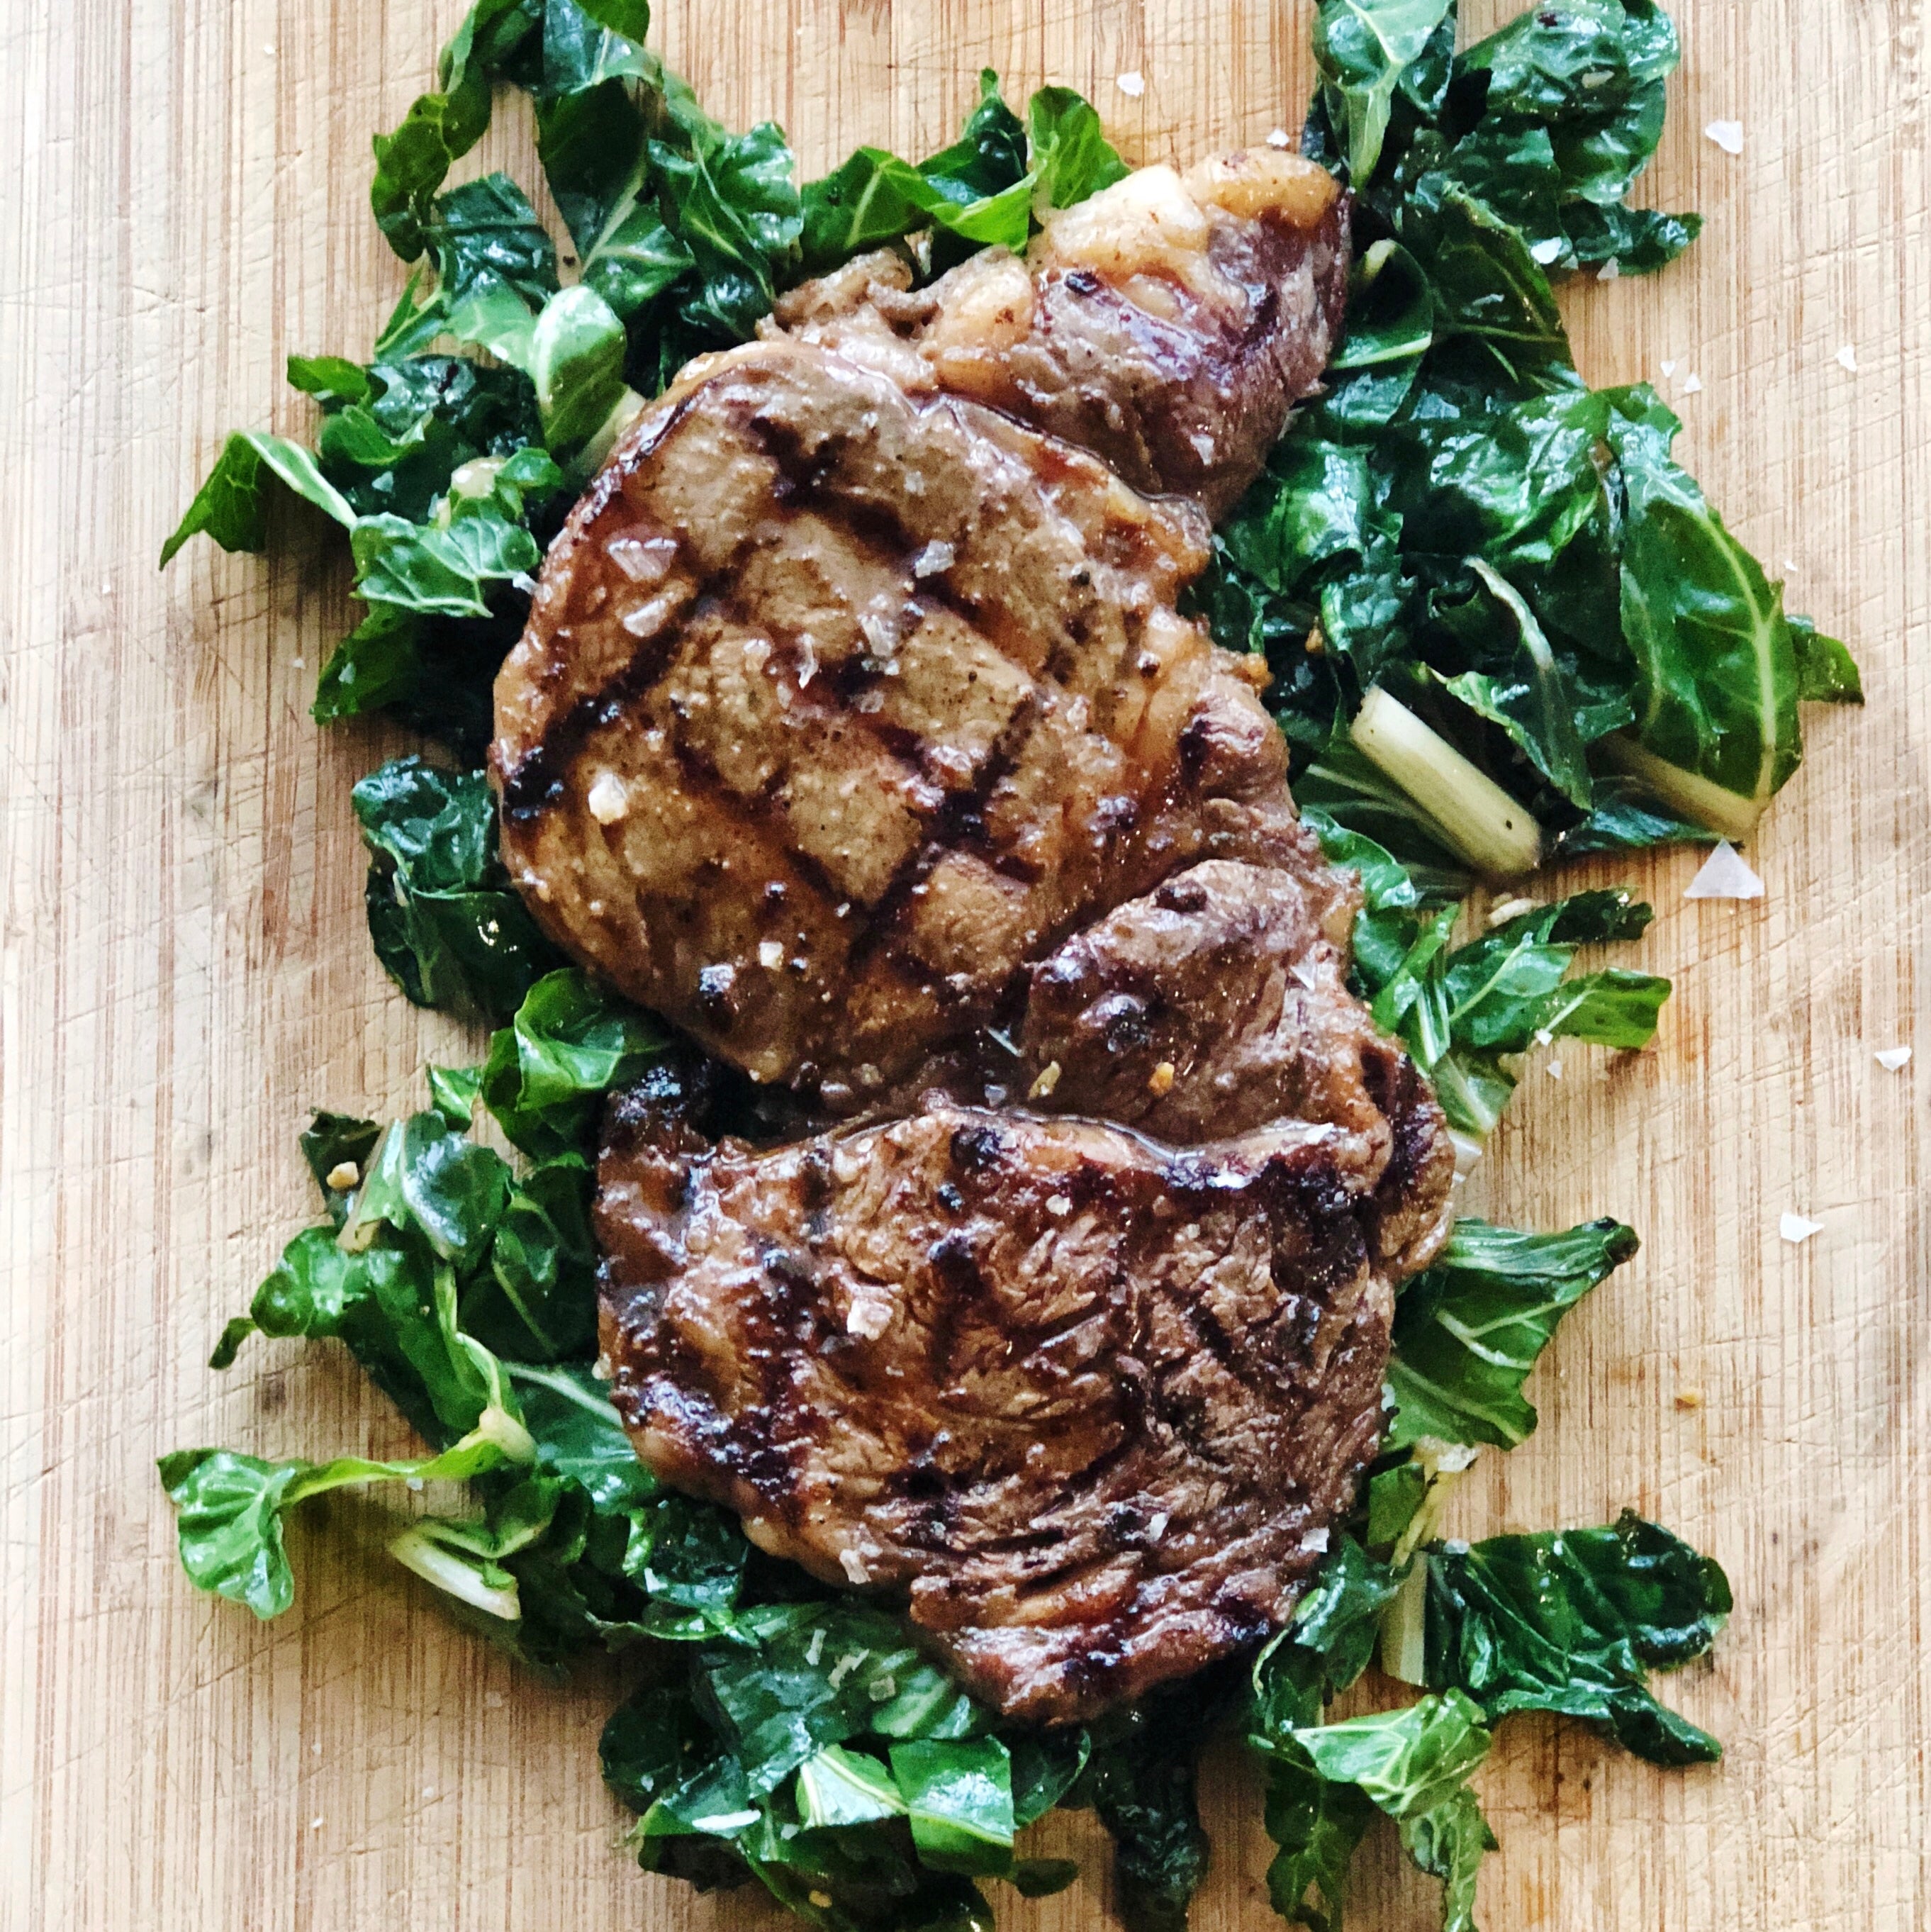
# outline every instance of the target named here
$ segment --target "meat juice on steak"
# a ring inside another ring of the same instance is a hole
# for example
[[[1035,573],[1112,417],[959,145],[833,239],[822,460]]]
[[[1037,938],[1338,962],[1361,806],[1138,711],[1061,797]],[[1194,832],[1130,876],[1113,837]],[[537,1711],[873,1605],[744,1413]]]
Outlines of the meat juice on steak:
[[[1138,175],[1051,220],[1024,260],[988,250],[919,292],[895,256],[870,256],[785,298],[760,342],[695,363],[624,438],[550,551],[525,638],[499,678],[493,758],[507,860],[544,927],[577,957],[754,1079],[794,1088],[822,1127],[775,1148],[711,1134],[697,1063],[674,1058],[611,1108],[598,1177],[602,1339],[614,1397],[643,1459],[677,1485],[736,1508],[754,1540],[831,1581],[888,1594],[965,1681],[1008,1714],[1071,1722],[1255,1641],[1289,1615],[1378,1439],[1393,1290],[1444,1235],[1453,1156],[1432,1096],[1345,986],[1356,890],[1297,820],[1257,662],[1219,650],[1177,602],[1208,556],[1209,521],[1249,483],[1338,335],[1347,263],[1345,208],[1322,171],[1272,152]]]

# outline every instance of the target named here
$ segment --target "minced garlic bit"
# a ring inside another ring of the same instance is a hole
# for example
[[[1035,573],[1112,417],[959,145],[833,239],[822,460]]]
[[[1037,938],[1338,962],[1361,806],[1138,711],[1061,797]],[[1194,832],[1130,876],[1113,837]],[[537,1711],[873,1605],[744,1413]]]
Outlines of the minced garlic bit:
[[[345,1193],[358,1185],[361,1177],[358,1165],[352,1161],[343,1160],[333,1166],[326,1176],[326,1184],[331,1190]]]
[[[1146,91],[1146,82],[1143,74],[1137,70],[1132,70],[1117,75],[1115,82],[1120,92],[1131,98],[1140,98]]]
[[[1691,394],[1700,393],[1704,386],[1699,375],[1692,373],[1686,377],[1682,386],[1683,394]]]
[[[1602,282],[1609,282],[1620,279],[1622,272],[1618,259],[1612,256],[1606,260],[1598,270],[1597,279]]]
[[[766,940],[760,943],[757,950],[760,965],[767,970],[776,970],[782,965],[784,957],[784,947],[781,941]]]
[[[1783,1240],[1794,1245],[1801,1244],[1822,1230],[1824,1223],[1787,1210],[1780,1217],[1780,1234]]]
[[[1562,1063],[1558,1060],[1552,1060],[1548,1064],[1546,1070],[1549,1078],[1558,1081],[1563,1078],[1564,1070]]]
[[[1271,148],[1284,150],[1291,148],[1294,144],[1292,137],[1285,128],[1276,128],[1266,137],[1266,144]]]
[[[1153,1070],[1147,1082],[1147,1090],[1156,1096],[1162,1096],[1171,1091],[1175,1082],[1176,1067],[1171,1060],[1162,1060]]]
[[[1835,359],[1849,373],[1858,373],[1859,367],[1856,351],[1853,345],[1846,344],[1837,350]]]
[[[1879,1065],[1887,1071],[1895,1072],[1900,1070],[1910,1062],[1912,1054],[1912,1047],[1906,1045],[1877,1051],[1873,1056]]]
[[[1744,141],[1744,132],[1741,122],[1735,120],[1715,119],[1708,124],[1705,130],[1706,136],[1726,153],[1735,157],[1741,154]]]
[[[590,786],[586,802],[592,816],[601,824],[607,826],[621,820],[628,811],[628,792],[622,779],[613,772],[605,771],[600,772]]]
[[[1069,1196],[1056,1193],[1048,1198],[1045,1204],[1048,1214],[1055,1219],[1063,1218],[1070,1213],[1073,1204]]]
[[[869,1574],[863,1556],[856,1548],[847,1547],[840,1553],[841,1566],[848,1580],[856,1586],[863,1586],[869,1581]]]
[[[1037,1076],[1029,1090],[1029,1098],[1036,1100],[1048,1096],[1055,1090],[1061,1076],[1061,1064],[1056,1060],[1049,1064]]]

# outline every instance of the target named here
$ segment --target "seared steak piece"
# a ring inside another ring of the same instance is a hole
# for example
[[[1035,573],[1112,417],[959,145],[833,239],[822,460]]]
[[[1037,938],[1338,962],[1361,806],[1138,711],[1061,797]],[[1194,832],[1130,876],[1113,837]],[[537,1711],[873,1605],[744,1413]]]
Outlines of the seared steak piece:
[[[640,1455],[671,1482],[737,1509],[754,1540],[832,1582],[889,1593],[968,1683],[1012,1716],[1070,1722],[1260,1640],[1286,1620],[1378,1441],[1393,1288],[1441,1240],[1453,1162],[1440,1111],[1398,1046],[1381,1037],[1345,982],[1358,890],[1297,820],[1257,662],[1219,650],[1177,602],[1208,556],[1209,520],[1251,482],[1339,328],[1347,212],[1324,172],[1268,151],[1176,174],[1151,168],[1052,220],[1024,260],[988,251],[918,292],[895,256],[874,256],[786,298],[762,342],[694,363],[623,440],[550,551],[525,637],[497,683],[503,854],[545,928],[565,947],[755,1081],[789,1087],[816,1126],[778,1147],[718,1137],[715,1062],[671,1059],[610,1109],[596,1203],[604,1360]]]
[[[763,1152],[696,1132],[672,1068],[616,1105],[601,1162],[602,1340],[616,1401],[646,1462],[678,1486],[737,1509],[754,1540],[832,1582],[907,1596],[912,1620],[968,1685],[1012,1717],[1069,1723],[1194,1669],[1279,1628],[1314,1569],[1378,1438],[1393,1294],[1377,1260],[1387,1137],[1288,1120],[1184,1151],[1108,1123],[937,1104],[909,1119],[839,1131]]]
[[[502,795],[503,854],[546,930],[575,956],[761,1080],[793,1082],[847,1111],[1014,1009],[1027,968],[1095,918],[1199,858],[1318,863],[1286,793],[1285,749],[1255,694],[1260,663],[1220,651],[1175,605],[1207,560],[1207,524],[1198,502],[1141,496],[1120,477],[1219,502],[1255,471],[1295,398],[1317,376],[1336,326],[1346,248],[1333,187],[1323,172],[1267,151],[1178,177],[1150,169],[1053,220],[1030,268],[1006,256],[968,262],[898,315],[870,298],[876,274],[790,298],[796,334],[700,361],[629,431],[550,551],[525,636],[499,676],[492,774]]]
[[[880,368],[910,391],[933,387],[982,401],[1100,455],[1135,489],[1188,496],[1218,518],[1257,477],[1291,406],[1318,381],[1340,333],[1348,266],[1347,208],[1327,170],[1296,155],[1264,148],[1205,161],[1182,177],[1165,166],[1148,166],[1089,201],[1053,214],[1022,261],[1003,250],[985,250],[916,293],[903,259],[883,250],[781,298],[768,332],[786,332]]]

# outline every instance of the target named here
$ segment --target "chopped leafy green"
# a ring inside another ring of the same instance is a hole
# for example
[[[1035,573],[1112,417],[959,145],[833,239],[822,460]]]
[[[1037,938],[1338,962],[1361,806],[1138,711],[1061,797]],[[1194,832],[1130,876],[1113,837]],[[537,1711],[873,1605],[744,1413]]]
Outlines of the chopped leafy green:
[[[1205,1738],[1223,1714],[1226,1688],[1198,1678],[1189,1684],[1165,1686],[1133,1706],[1111,1712],[1096,1731],[1090,1760],[1073,1793],[1074,1802],[1090,1804],[1114,1840],[1114,1867],[1117,1907],[1127,1932],[1184,1932],[1189,1903],[1207,1871],[1211,1849],[1198,1812],[1198,1762]]]
[[[1515,1447],[1534,1431],[1537,1412],[1521,1393],[1522,1385],[1565,1313],[1637,1250],[1633,1232],[1607,1219],[1552,1234],[1528,1234],[1463,1218],[1435,1263],[1405,1287],[1398,1305],[1388,1382],[1398,1406],[1385,1447],[1402,1448],[1425,1436],[1445,1442]]]
[[[1376,1813],[1373,1802],[1354,1784],[1330,1780],[1306,1763],[1282,1756],[1269,1766],[1264,1816],[1266,1831],[1279,1848],[1267,1871],[1268,1894],[1276,1911],[1290,1923],[1312,1928],[1312,1932],[1339,1932],[1344,1919],[1352,1857]]]
[[[1627,1511],[1611,1527],[1492,1538],[1471,1546],[1433,1546],[1428,1552],[1428,1680],[1431,1685],[1476,1699],[1492,1720],[1522,1709],[1549,1709],[1602,1724],[1636,1754],[1667,1766],[1712,1761],[1721,1755],[1717,1741],[1659,1703],[1646,1688],[1648,1670],[1675,1668],[1706,1652],[1732,1607],[1729,1585],[1720,1567],[1661,1527]]]
[[[283,1521],[286,1512],[306,1498],[346,1486],[374,1481],[471,1478],[508,1462],[528,1460],[530,1444],[520,1424],[502,1410],[487,1410],[470,1433],[436,1457],[391,1463],[345,1456],[320,1466],[298,1460],[274,1464],[223,1448],[173,1451],[157,1462],[162,1483],[178,1513],[180,1555],[183,1567],[197,1586],[244,1604],[263,1620],[286,1611],[292,1600],[293,1582],[284,1546]]]
[[[490,124],[493,82],[510,73],[538,32],[544,12],[542,0],[478,0],[439,58],[437,91],[418,98],[394,133],[375,138],[376,171],[370,191],[371,209],[382,232],[402,259],[412,261],[424,252],[430,202],[454,162],[474,146]]]
[[[604,1092],[633,1078],[663,1044],[661,1036],[646,1019],[574,968],[551,973],[532,986],[509,1026],[493,1035],[482,1076],[481,1097],[514,1144],[539,1159],[584,1149]]]
[[[192,535],[205,532],[225,550],[259,551],[265,544],[265,488],[270,476],[346,526],[355,522],[354,512],[334,485],[324,476],[310,451],[283,438],[253,432],[239,432],[229,435],[216,464],[163,548],[159,561],[163,568]]]
[[[1399,1840],[1417,1868],[1442,1881],[1442,1932],[1475,1932],[1474,1915],[1477,1876],[1482,1857],[1499,1845],[1473,1793],[1464,1786],[1430,1808],[1402,1818]]]
[[[1005,1745],[995,1738],[946,1740],[919,1740],[892,1745],[889,1760],[921,1861],[933,1868],[974,1876],[998,1876],[1011,1869],[1014,1824],[1010,1756]]]
[[[1668,803],[1735,836],[1744,833],[1799,763],[1798,650],[1780,591],[1729,532],[1669,451],[1681,423],[1646,385],[1614,393],[1609,434],[1627,493],[1626,531],[1621,566],[1623,627],[1637,666],[1633,739],[1646,754],[1633,769]]]
[[[556,957],[511,885],[497,856],[495,802],[483,774],[446,772],[412,755],[393,760],[358,783],[351,796],[371,857],[366,897],[370,933],[379,959],[412,1003],[486,1018],[508,1018]]]
[[[1568,978],[1579,944],[1633,939],[1647,927],[1651,912],[1622,891],[1588,892],[1519,915],[1459,949],[1449,946],[1456,909],[1404,906],[1385,867],[1377,866],[1381,884],[1357,926],[1357,968],[1378,1023],[1399,1034],[1432,1082],[1452,1126],[1479,1138],[1492,1131],[1516,1084],[1511,1058],[1557,1036],[1633,1051],[1653,1039],[1669,981],[1615,968]],[[1328,831],[1324,813],[1312,820],[1338,860],[1358,847],[1361,835]]]
[[[1398,89],[1414,98],[1417,64],[1430,49],[1445,20],[1453,24],[1455,0],[1325,0],[1318,9],[1313,30],[1314,56],[1321,79],[1321,98],[1327,122],[1339,136],[1350,179],[1365,186],[1378,166]]]
[[[916,230],[929,229],[964,249],[992,244],[1023,250],[1042,209],[1072,206],[1124,176],[1125,166],[1105,140],[1092,104],[1066,88],[1045,88],[1032,98],[1024,128],[1003,101],[991,69],[981,74],[981,97],[957,142],[916,166],[879,148],[861,148],[831,175],[807,185],[803,194],[803,260],[807,269],[822,272],[866,250],[901,240]]]

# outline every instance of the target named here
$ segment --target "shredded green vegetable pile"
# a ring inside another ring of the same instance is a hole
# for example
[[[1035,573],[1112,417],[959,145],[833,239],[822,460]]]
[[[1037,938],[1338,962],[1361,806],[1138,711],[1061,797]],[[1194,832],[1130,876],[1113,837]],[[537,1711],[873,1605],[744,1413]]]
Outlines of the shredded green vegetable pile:
[[[199,531],[231,550],[263,546],[266,492],[281,486],[343,526],[364,614],[320,673],[318,721],[387,711],[441,742],[455,764],[397,758],[355,787],[376,953],[406,998],[495,1028],[475,1066],[427,1069],[427,1106],[390,1124],[321,1113],[301,1138],[322,1203],[214,1352],[224,1369],[251,1336],[339,1340],[425,1440],[420,1460],[274,1463],[225,1448],[178,1451],[160,1464],[192,1580],[270,1618],[293,1599],[282,1522],[300,1500],[345,1485],[461,1479],[469,1514],[397,1516],[391,1550],[488,1637],[550,1675],[593,1646],[655,1647],[601,1745],[642,1865],[706,1888],[759,1882],[798,1915],[841,1932],[989,1926],[986,1880],[1037,1896],[1072,1883],[1075,1867],[1026,1853],[1025,1829],[1054,1806],[1092,1807],[1116,1839],[1116,1900],[1131,1932],[1179,1932],[1210,1856],[1195,1802],[1195,1762],[1211,1734],[1244,1736],[1264,1769],[1273,1903],[1294,1924],[1339,1927],[1354,1850],[1378,1814],[1441,1888],[1447,1932],[1472,1925],[1477,1868],[1495,1841],[1468,1784],[1503,1717],[1534,1708],[1579,1718],[1658,1764],[1713,1760],[1720,1746],[1654,1699],[1648,1678],[1706,1652],[1731,1607],[1720,1568],[1647,1521],[1450,1545],[1431,1538],[1444,1491],[1481,1447],[1510,1450],[1537,1426],[1524,1384],[1564,1314],[1636,1250],[1614,1221],[1534,1234],[1468,1220],[1399,1300],[1384,1445],[1294,1622],[1256,1660],[1160,1691],[1088,1728],[1040,1732],[1004,1724],[926,1661],[889,1607],[828,1590],[750,1547],[731,1515],[664,1490],[636,1458],[594,1374],[593,1138],[604,1095],[648,1067],[663,1032],[555,954],[508,884],[481,762],[496,668],[520,629],[544,545],[620,430],[692,353],[747,339],[783,289],[876,246],[899,247],[924,278],[988,244],[1022,249],[1042,219],[1124,172],[1088,102],[1048,88],[1015,115],[988,72],[958,141],[919,165],[871,148],[805,184],[778,128],[724,129],[646,48],[645,0],[478,0],[399,128],[376,140],[373,216],[412,274],[367,361],[295,356],[287,373],[321,412],[313,447],[253,432],[232,436],[161,558]],[[1306,147],[1352,188],[1358,253],[1347,338],[1330,372],[1222,530],[1197,604],[1224,644],[1267,653],[1304,815],[1366,887],[1356,938],[1357,988],[1430,1076],[1466,1154],[1497,1126],[1531,1047],[1559,1036],[1627,1050],[1651,1040],[1669,982],[1612,965],[1576,971],[1578,948],[1636,940],[1651,916],[1624,892],[1591,892],[1532,908],[1456,945],[1457,904],[1472,884],[1557,855],[1744,833],[1799,761],[1798,701],[1861,698],[1849,654],[1795,616],[1671,456],[1676,421],[1648,388],[1593,392],[1575,371],[1549,277],[1662,268],[1696,236],[1698,218],[1631,208],[1626,196],[1660,138],[1675,33],[1651,0],[1577,0],[1538,8],[1458,56],[1453,0],[1322,0]],[[528,97],[563,239],[505,175],[448,184],[508,87]],[[1334,1722],[1327,1706],[1377,1656],[1420,1700]],[[484,1118],[517,1151],[506,1160],[479,1137]]]

